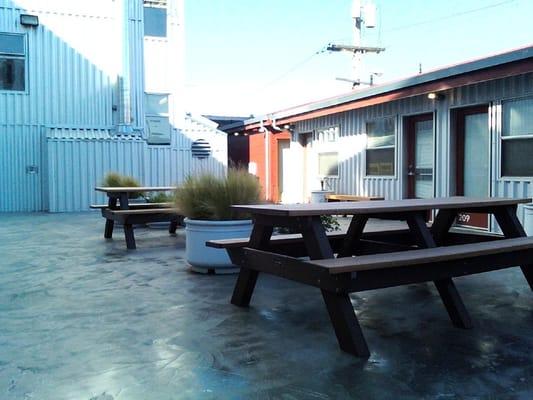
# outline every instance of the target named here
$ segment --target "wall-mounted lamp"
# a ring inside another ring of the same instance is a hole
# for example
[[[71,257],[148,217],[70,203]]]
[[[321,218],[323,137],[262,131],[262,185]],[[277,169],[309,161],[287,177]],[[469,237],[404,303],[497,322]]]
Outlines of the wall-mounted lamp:
[[[20,24],[24,26],[37,27],[39,24],[39,19],[37,15],[24,14],[20,14]]]
[[[288,131],[290,132],[294,132],[295,128],[295,125],[289,124],[285,124],[284,126],[283,124],[283,129]]]
[[[445,98],[444,94],[440,93],[431,92],[427,94],[428,99],[435,100],[443,100]]]

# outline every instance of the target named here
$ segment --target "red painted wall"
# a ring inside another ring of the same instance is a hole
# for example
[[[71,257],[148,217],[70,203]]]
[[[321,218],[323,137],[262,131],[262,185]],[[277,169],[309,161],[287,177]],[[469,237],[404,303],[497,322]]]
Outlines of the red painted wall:
[[[265,157],[265,134],[268,135],[269,145],[269,180],[270,184],[268,201],[279,202],[278,173],[278,140],[287,139],[291,137],[290,132],[284,131],[285,132],[273,133],[269,132],[263,133],[255,133],[249,136],[249,161],[255,163],[257,166],[257,171],[256,173],[263,189],[263,195],[266,195],[266,177],[265,173],[266,168]]]

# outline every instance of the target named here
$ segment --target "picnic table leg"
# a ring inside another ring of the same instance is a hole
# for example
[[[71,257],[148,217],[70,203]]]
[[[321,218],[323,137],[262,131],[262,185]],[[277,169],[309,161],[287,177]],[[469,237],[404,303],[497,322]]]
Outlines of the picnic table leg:
[[[496,219],[500,227],[506,238],[514,238],[527,236],[526,232],[518,219],[516,215],[516,206],[509,206],[498,210],[494,214]],[[533,264],[521,265],[521,269],[532,291],[533,289]]]
[[[177,228],[178,224],[178,221],[176,220],[174,220],[170,222],[169,227],[169,233],[173,234],[176,233]]]
[[[111,219],[106,219],[104,233],[104,238],[112,238],[112,236],[114,225],[114,221]]]
[[[104,233],[104,238],[112,238],[112,236],[114,225],[114,221],[111,219],[106,219]],[[110,197],[109,195],[108,200],[108,208],[111,209],[115,209],[117,204],[117,198],[115,197]]]
[[[125,238],[128,250],[129,249],[136,249],[136,245],[134,236],[134,232],[132,224],[128,224],[124,223],[124,228]]]
[[[436,244],[441,245],[449,231],[455,220],[457,216],[457,212],[454,210],[440,210],[436,216],[431,227],[430,231]]]
[[[355,250],[363,232],[365,226],[369,218],[363,215],[359,216],[353,216],[351,221],[341,250],[338,255],[338,257],[348,257],[354,255],[354,251]]]
[[[472,320],[451,278],[447,278],[434,281],[436,287],[453,324],[457,327],[468,329],[472,327]],[[423,215],[416,213],[409,217],[407,221],[411,231],[414,235],[419,246],[425,248],[432,248],[437,246],[432,234],[425,222]],[[444,230],[448,230],[453,220],[450,221],[450,217],[449,213],[444,213],[442,217],[443,219],[439,219],[440,211],[434,222],[434,226],[439,227],[432,233],[437,237],[442,238],[444,234]]]
[[[302,231],[302,235],[308,254],[311,259],[321,259],[334,258],[334,254],[319,216],[315,216],[311,217],[306,217],[297,222],[303,227]]]
[[[340,348],[344,351],[360,357],[368,358],[370,354],[367,344],[356,316],[349,295],[345,293],[333,293],[322,289],[322,293]]]
[[[255,287],[259,272],[240,265],[240,270],[231,300],[232,304],[242,307],[248,306]],[[254,225],[250,239],[249,247],[260,249],[266,247],[269,241],[273,231],[273,227],[264,225],[256,222]]]
[[[360,357],[368,358],[370,353],[350,299],[348,293],[336,293],[324,290],[321,290],[324,301],[332,324],[340,347],[344,351]],[[302,231],[302,235],[309,255],[311,259],[316,259],[333,258],[334,254],[328,239],[324,228],[319,217],[311,217],[300,220],[301,226],[305,227]],[[352,232],[355,238],[357,232],[362,231],[366,222],[361,220],[353,225]],[[349,241],[348,246],[352,243]]]
[[[120,199],[119,197],[120,203],[120,209],[123,210],[129,209],[129,194],[127,193],[120,193]]]

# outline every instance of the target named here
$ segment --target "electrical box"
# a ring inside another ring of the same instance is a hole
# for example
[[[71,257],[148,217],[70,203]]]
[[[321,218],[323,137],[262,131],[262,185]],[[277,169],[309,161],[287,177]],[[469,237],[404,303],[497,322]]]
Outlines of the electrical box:
[[[171,131],[168,117],[160,116],[148,116],[146,118],[147,140],[148,144],[159,144],[159,145],[171,143]]]

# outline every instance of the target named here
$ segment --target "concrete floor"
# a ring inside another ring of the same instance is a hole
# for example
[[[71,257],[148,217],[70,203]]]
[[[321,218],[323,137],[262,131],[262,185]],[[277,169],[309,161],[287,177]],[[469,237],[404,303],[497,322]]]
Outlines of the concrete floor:
[[[0,399],[78,400],[247,399],[533,399],[533,296],[518,268],[455,280],[476,325],[473,330],[454,329],[431,283],[355,294],[351,296],[372,353],[370,360],[360,360],[340,351],[318,290],[268,276],[260,276],[250,309],[240,309],[228,303],[236,276],[204,276],[189,272],[183,260],[184,232],[170,237],[165,230],[139,229],[136,233],[138,250],[127,252],[120,230],[112,241],[103,240],[103,220],[97,213],[0,215]]]

